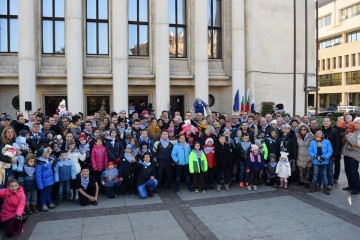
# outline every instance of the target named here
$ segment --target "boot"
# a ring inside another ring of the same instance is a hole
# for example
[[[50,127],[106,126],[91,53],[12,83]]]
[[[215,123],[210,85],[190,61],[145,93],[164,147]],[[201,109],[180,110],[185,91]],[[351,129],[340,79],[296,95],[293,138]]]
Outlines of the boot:
[[[324,186],[323,191],[326,195],[330,195],[329,189],[326,187],[325,188]]]
[[[230,191],[230,189],[229,184],[225,184],[225,189],[226,191]]]
[[[36,206],[37,205],[30,205],[31,209],[33,213],[38,213],[39,211]]]
[[[288,187],[288,182],[284,182],[284,189],[287,189]]]
[[[219,184],[217,184],[216,191],[220,192],[221,190],[221,185]]]
[[[151,190],[148,191],[148,195],[151,199],[154,195],[152,190]]]
[[[249,191],[253,190],[251,189],[251,185],[248,185],[247,188],[248,192]]]
[[[254,185],[253,188],[254,191],[257,191],[257,185]]]
[[[25,207],[24,211],[25,209],[25,214],[28,215],[29,215],[33,213],[30,207],[31,206],[26,205],[28,206],[25,206]]]
[[[280,183],[279,187],[282,188],[284,186],[284,182],[283,179],[280,179]]]
[[[316,185],[312,184],[310,190],[311,194],[312,193],[317,191],[317,185],[315,184]]]

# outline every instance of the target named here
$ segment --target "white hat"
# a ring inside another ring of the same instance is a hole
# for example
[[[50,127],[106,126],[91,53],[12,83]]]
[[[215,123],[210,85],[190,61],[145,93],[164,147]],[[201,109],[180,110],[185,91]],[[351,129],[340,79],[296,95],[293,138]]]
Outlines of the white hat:
[[[59,103],[59,105],[63,105],[66,106],[66,104],[65,99],[61,99],[63,100]]]
[[[289,153],[285,152],[280,152],[280,156],[281,154],[280,158],[285,158],[287,161]]]
[[[207,146],[208,142],[213,142],[214,144],[214,140],[213,139],[209,137],[209,138],[206,139],[205,143]]]

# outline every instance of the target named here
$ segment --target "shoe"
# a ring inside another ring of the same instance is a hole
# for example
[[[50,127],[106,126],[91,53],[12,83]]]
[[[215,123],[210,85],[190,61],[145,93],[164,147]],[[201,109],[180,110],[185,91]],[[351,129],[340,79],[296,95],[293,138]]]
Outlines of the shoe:
[[[226,191],[230,191],[230,189],[229,184],[225,184],[225,189]]]
[[[194,192],[198,193],[200,191],[197,189],[195,189]]]
[[[30,205],[31,209],[33,213],[38,213],[39,211],[36,206],[37,205]]]
[[[221,190],[221,185],[218,184],[216,188],[216,191],[220,192]]]
[[[41,211],[46,212],[48,212],[48,208],[45,203],[41,208]]]
[[[251,186],[247,186],[247,190],[250,191],[252,191]]]
[[[56,204],[55,206],[52,202],[49,206],[48,204],[48,208],[51,209],[55,209],[56,208]]]
[[[353,189],[349,186],[342,189],[343,190],[348,191],[352,191]]]
[[[254,185],[253,188],[254,192],[255,191],[259,190],[257,189],[257,185]]]
[[[206,190],[203,190],[202,193],[205,194],[207,193]]]
[[[26,205],[28,206],[25,206],[25,210],[24,208],[25,211],[26,216],[27,215],[31,215],[33,213],[30,207],[31,206]]]
[[[280,180],[280,184],[279,186],[281,189],[284,185],[284,181]]]
[[[323,191],[326,195],[330,195],[330,193],[328,189],[328,187],[324,187]]]
[[[334,184],[338,184],[338,179],[334,179],[334,183],[333,181]]]
[[[332,185],[328,185],[327,189],[328,191],[332,191],[333,190],[333,186]]]
[[[240,188],[243,188],[244,187],[244,183],[242,182],[240,182],[239,185]]]
[[[360,190],[352,190],[351,193],[353,195],[355,195],[360,194]]]
[[[148,191],[148,195],[151,199],[154,195],[154,194],[152,190],[150,190]]]
[[[91,204],[95,206],[99,205],[98,204],[98,202],[96,201],[92,201]]]
[[[306,184],[303,182],[299,182],[295,185],[298,186],[302,186]]]
[[[288,182],[285,182],[284,185],[284,189],[287,189],[288,187]]]

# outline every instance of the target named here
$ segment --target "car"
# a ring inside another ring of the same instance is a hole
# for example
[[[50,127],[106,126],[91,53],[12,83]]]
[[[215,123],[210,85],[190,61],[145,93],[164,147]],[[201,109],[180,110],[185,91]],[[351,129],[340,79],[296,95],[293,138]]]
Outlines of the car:
[[[342,117],[344,115],[345,111],[323,111],[325,112],[321,112],[315,117],[320,118],[328,117],[336,119],[339,117]],[[355,112],[349,113],[353,118],[354,120],[357,115]]]
[[[360,111],[360,107],[356,106],[338,106],[337,109],[339,111],[352,112],[356,111]]]

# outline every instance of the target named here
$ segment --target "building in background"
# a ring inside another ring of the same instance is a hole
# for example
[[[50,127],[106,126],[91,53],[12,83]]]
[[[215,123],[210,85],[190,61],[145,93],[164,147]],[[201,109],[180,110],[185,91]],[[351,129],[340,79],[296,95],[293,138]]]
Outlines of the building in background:
[[[256,110],[260,111],[262,102],[284,103],[286,112],[301,114],[305,112],[306,86],[315,79],[315,1],[265,0],[0,0],[0,111],[14,114],[17,108],[27,113],[41,108],[47,114],[52,114],[62,99],[66,99],[69,111],[91,114],[102,106],[109,110],[140,109],[152,102],[158,117],[162,110],[178,110],[183,113],[191,108],[195,98],[199,97],[210,104],[213,110],[231,114],[234,97],[238,89],[244,95],[248,88],[255,99]]]
[[[328,107],[340,105],[349,105],[360,106],[360,0],[337,0],[335,1],[320,1],[318,22],[319,26],[319,38],[318,42],[319,46],[318,72],[319,78],[319,103],[321,107]]]

